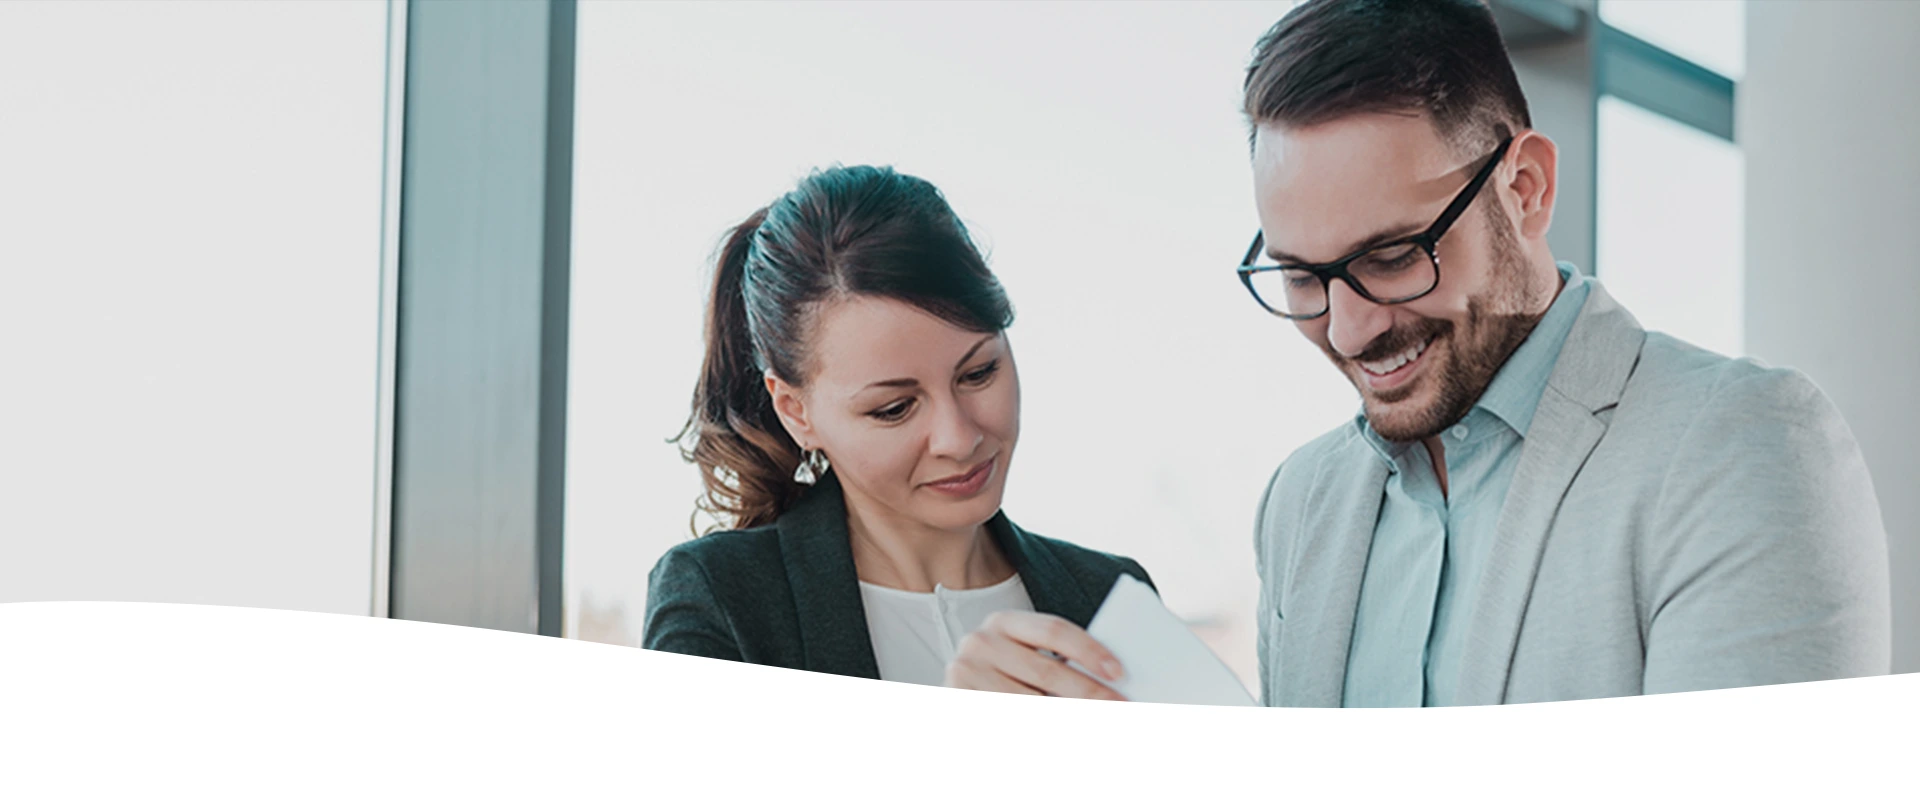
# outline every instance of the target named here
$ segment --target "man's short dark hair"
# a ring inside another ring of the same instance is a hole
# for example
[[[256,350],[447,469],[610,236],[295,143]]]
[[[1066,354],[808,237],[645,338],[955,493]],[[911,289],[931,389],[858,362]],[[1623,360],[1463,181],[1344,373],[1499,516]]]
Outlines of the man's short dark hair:
[[[1308,0],[1283,17],[1259,40],[1245,80],[1243,109],[1256,133],[1261,124],[1307,127],[1361,113],[1420,113],[1431,120],[1441,138],[1460,150],[1491,149],[1501,138],[1532,126],[1526,102],[1490,8],[1477,0]]]

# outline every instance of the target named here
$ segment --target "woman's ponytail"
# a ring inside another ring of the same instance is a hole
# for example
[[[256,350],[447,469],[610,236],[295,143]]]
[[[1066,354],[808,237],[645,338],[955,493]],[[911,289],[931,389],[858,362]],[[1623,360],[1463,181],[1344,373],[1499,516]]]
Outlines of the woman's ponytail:
[[[754,344],[745,280],[753,241],[768,212],[763,208],[731,231],[716,262],[705,330],[706,349],[689,420],[676,440],[682,444],[682,457],[698,466],[706,488],[697,508],[717,520],[719,528],[743,529],[770,523],[799,498],[806,488],[791,479],[800,459],[800,450],[780,423],[764,384],[764,366]]]

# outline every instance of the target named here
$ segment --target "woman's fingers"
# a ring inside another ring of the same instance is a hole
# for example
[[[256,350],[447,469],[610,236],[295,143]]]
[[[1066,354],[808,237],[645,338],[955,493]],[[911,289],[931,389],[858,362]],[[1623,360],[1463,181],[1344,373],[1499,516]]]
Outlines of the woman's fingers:
[[[1032,613],[1008,612],[992,615],[982,627],[962,641],[946,675],[947,685],[953,687],[1090,699],[1125,700],[1123,696],[1091,677],[1068,666],[1064,660],[1068,658],[1098,672],[1110,667],[1115,681],[1121,674],[1113,655],[1074,624],[1054,616]],[[1041,651],[1049,651],[1061,658],[1052,658]]]
[[[978,658],[962,655],[947,666],[944,685],[955,688],[1033,695],[1044,695],[1041,690],[1021,683],[1002,672],[995,666]]]
[[[1077,662],[1107,681],[1117,681],[1124,677],[1124,670],[1112,653],[1075,624],[1057,616],[1037,613],[1008,611],[991,615],[981,629],[991,636],[1003,635],[1014,641],[1036,649],[1050,651],[1063,659]]]

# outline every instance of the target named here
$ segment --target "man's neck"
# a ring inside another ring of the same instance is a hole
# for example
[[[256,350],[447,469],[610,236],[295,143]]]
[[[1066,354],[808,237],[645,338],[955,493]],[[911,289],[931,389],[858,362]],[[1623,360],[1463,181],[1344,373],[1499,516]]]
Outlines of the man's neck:
[[[1536,272],[1543,261],[1550,268],[1551,288],[1540,290],[1545,293],[1544,299],[1536,299],[1535,304],[1527,306],[1527,314],[1533,319],[1534,331],[1568,284],[1569,279],[1562,276],[1557,263],[1548,251],[1541,249],[1536,255],[1533,265]],[[1422,438],[1422,443],[1428,451],[1434,471],[1444,498],[1448,496],[1449,490],[1444,445],[1438,435]],[[1515,349],[1508,353],[1509,361],[1520,346],[1516,345]],[[1495,378],[1504,368],[1506,361],[1502,361],[1501,369],[1496,369]],[[1533,330],[1529,330],[1529,338]]]
[[[1428,451],[1431,459],[1433,470],[1436,476],[1444,499],[1448,496],[1448,482],[1444,446],[1438,436],[1429,436],[1421,441]]]

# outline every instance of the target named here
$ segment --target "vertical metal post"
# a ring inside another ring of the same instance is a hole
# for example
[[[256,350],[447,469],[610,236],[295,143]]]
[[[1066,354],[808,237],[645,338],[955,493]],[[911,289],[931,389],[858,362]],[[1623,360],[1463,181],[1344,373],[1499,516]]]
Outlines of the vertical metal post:
[[[1587,274],[1593,274],[1596,253],[1597,119],[1598,86],[1593,29],[1598,27],[1592,0],[1492,0],[1491,6],[1502,29],[1517,74],[1528,100],[1534,126],[1556,142],[1559,154],[1557,195],[1553,221],[1548,233],[1548,246],[1560,257],[1571,262]]]
[[[564,481],[575,3],[570,0],[412,0],[407,7],[404,136],[400,203],[390,612],[393,617],[555,635],[561,628],[561,560]]]
[[[380,307],[378,337],[376,405],[376,444],[372,587],[370,593],[369,614],[375,617],[389,617],[392,561],[393,463],[398,287],[403,134],[404,130],[407,16],[408,0],[388,0],[388,37],[383,144]]]

